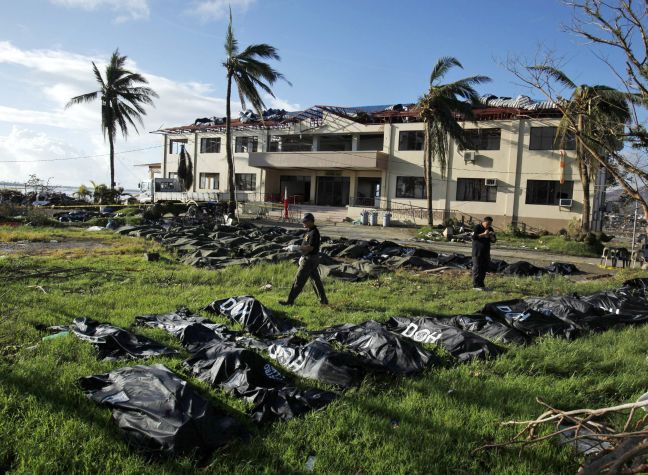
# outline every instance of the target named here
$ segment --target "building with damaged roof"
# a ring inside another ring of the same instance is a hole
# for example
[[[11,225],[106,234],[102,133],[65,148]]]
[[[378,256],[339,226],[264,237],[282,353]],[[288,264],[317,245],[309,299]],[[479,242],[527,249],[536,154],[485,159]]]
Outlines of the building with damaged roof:
[[[344,107],[318,105],[299,112],[268,110],[262,119],[248,110],[232,122],[237,199],[254,201],[280,201],[286,189],[291,202],[347,208],[348,217],[356,218],[363,209],[375,208],[394,211],[394,217],[423,223],[427,220],[423,164],[424,128],[415,104],[397,104],[392,106]],[[433,167],[433,202],[435,221],[450,217],[467,219],[492,215],[498,227],[513,223],[555,231],[581,216],[583,194],[572,140],[559,147],[556,135],[560,114],[553,103],[535,101],[525,96],[510,98],[486,96],[475,110],[476,122],[465,121],[461,125],[470,132],[471,150],[462,150],[454,143],[449,144],[448,171],[443,176],[437,162]],[[176,175],[180,148],[184,146],[194,162],[193,191],[220,193],[220,199],[227,199],[227,164],[225,150],[225,122],[223,118],[203,118],[193,124],[157,130],[164,140],[162,176],[166,178]],[[592,191],[594,202],[603,190],[604,177],[599,177]],[[592,205],[594,226],[600,220],[600,204]]]

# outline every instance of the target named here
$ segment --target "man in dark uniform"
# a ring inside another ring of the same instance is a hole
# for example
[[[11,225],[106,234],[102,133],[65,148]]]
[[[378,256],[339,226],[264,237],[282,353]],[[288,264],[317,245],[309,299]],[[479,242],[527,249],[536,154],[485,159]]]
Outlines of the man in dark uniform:
[[[299,267],[287,300],[278,302],[283,305],[293,305],[295,300],[301,292],[309,277],[316,294],[321,304],[327,305],[328,301],[325,292],[318,270],[319,262],[320,234],[314,222],[314,216],[310,213],[306,213],[303,218],[303,225],[307,230],[301,245],[288,246],[287,250],[301,252],[302,256],[299,260]]]
[[[473,288],[476,290],[486,290],[484,281],[486,273],[490,263],[490,244],[496,242],[496,236],[492,226],[492,217],[485,217],[481,224],[475,226],[472,238],[473,242],[472,249],[472,258]]]

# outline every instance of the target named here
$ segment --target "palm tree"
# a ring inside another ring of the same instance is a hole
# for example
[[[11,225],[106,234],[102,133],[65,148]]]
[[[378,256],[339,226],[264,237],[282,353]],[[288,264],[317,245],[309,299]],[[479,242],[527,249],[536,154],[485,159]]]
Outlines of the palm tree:
[[[590,200],[590,183],[601,165],[589,150],[597,150],[599,156],[605,157],[609,151],[619,150],[624,146],[620,137],[624,127],[631,119],[631,112],[629,102],[636,102],[637,98],[631,94],[601,85],[577,85],[561,71],[551,66],[539,65],[528,68],[545,73],[562,86],[573,90],[570,99],[566,100],[564,106],[564,113],[558,126],[557,138],[563,148],[569,137],[574,136],[576,145],[576,157],[579,169],[579,174],[583,189],[583,207],[581,221],[581,232],[588,232],[590,228],[591,205]]]
[[[448,71],[454,67],[464,68],[456,58],[450,57],[443,57],[438,60],[431,73],[429,89],[425,95],[419,99],[418,104],[421,118],[425,124],[424,135],[424,170],[427,196],[428,218],[428,224],[433,225],[432,182],[432,164],[435,159],[439,160],[442,178],[446,176],[448,137],[454,140],[460,147],[468,148],[468,141],[464,130],[458,120],[474,120],[473,105],[479,102],[479,97],[473,85],[480,84],[491,80],[485,76],[472,76],[447,84],[438,83]]]
[[[231,102],[232,82],[236,83],[242,109],[246,110],[246,101],[250,103],[262,119],[265,105],[260,95],[259,89],[275,98],[270,86],[281,78],[290,84],[281,73],[275,70],[267,63],[261,60],[266,59],[280,60],[277,49],[267,44],[254,44],[247,47],[243,51],[239,51],[238,42],[234,37],[232,23],[232,16],[230,11],[229,25],[226,36],[225,46],[226,58],[223,64],[227,73],[226,112],[226,152],[228,168],[228,185],[230,197],[228,211],[231,215],[235,210],[235,190],[234,165],[232,152],[231,119]]]
[[[100,88],[96,91],[74,97],[67,103],[66,108],[76,104],[91,102],[100,97],[101,101],[101,125],[104,136],[108,138],[110,155],[110,171],[111,189],[115,189],[114,156],[114,142],[118,127],[125,139],[128,134],[128,129],[130,125],[138,132],[136,122],[143,126],[142,116],[147,114],[143,105],[153,105],[153,98],[159,97],[152,89],[140,84],[148,84],[147,80],[141,75],[125,69],[127,57],[119,54],[119,50],[115,49],[105,70],[105,77],[102,76],[96,64],[92,62],[94,76]]]

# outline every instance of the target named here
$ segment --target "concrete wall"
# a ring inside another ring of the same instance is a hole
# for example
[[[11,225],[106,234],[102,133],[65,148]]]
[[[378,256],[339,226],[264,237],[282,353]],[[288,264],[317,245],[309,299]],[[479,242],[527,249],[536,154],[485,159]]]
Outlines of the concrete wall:
[[[501,128],[500,150],[480,150],[474,163],[464,161],[464,153],[451,141],[448,147],[448,172],[444,178],[438,162],[433,165],[433,207],[449,215],[479,218],[486,215],[496,217],[496,225],[504,226],[512,222],[521,223],[554,231],[566,226],[571,220],[581,218],[583,193],[574,152],[567,151],[563,179],[574,182],[571,210],[554,205],[533,205],[524,203],[529,180],[560,180],[561,175],[559,150],[529,150],[530,127],[557,126],[558,119],[510,119],[461,124],[466,128]],[[423,131],[423,123],[405,123],[370,125],[366,126],[325,112],[323,125],[314,127],[307,120],[282,129],[234,131],[234,136],[255,136],[259,138],[258,152],[267,152],[270,136],[296,134],[313,135],[313,152],[279,152],[285,154],[293,154],[303,160],[303,168],[263,170],[249,165],[249,155],[245,153],[234,153],[236,173],[254,173],[257,177],[257,193],[279,193],[279,176],[284,175],[298,175],[311,176],[311,193],[310,202],[314,202],[317,191],[317,177],[329,174],[333,170],[322,170],[325,164],[318,162],[314,168],[309,168],[309,161],[317,162],[321,152],[317,152],[319,135],[340,133],[353,135],[353,150],[357,149],[359,134],[384,132],[383,152],[388,156],[387,169],[363,170],[346,169],[335,172],[351,178],[350,197],[356,196],[357,177],[382,177],[381,194],[393,207],[427,207],[426,199],[396,197],[397,176],[412,176],[423,177],[423,151],[399,150],[399,132],[404,131]],[[188,138],[187,149],[195,160],[195,190],[199,192],[199,173],[219,173],[219,191],[227,191],[227,168],[224,133],[201,133],[181,136],[166,136],[165,143],[164,176],[176,171],[178,156],[169,153],[168,140],[176,138]],[[496,202],[457,201],[457,182],[458,178],[497,178]],[[220,153],[200,154],[199,139],[209,137],[221,137]],[[349,209],[349,216],[356,217],[359,209]]]

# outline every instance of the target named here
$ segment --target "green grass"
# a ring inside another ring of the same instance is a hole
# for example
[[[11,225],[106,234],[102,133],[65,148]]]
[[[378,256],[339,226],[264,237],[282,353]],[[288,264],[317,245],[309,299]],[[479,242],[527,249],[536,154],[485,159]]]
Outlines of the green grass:
[[[548,443],[528,448],[471,453],[479,445],[512,437],[513,429],[500,426],[500,421],[533,418],[543,411],[534,398],[564,409],[608,405],[635,400],[648,386],[645,343],[648,339],[648,327],[627,328],[584,337],[572,342],[546,337],[525,348],[512,348],[498,360],[432,369],[415,378],[369,378],[360,388],[349,390],[326,409],[306,417],[261,428],[250,426],[252,437],[218,450],[210,460],[198,462],[187,456],[151,461],[126,446],[107,409],[88,401],[74,382],[80,377],[108,371],[126,365],[162,362],[200,388],[216,404],[229,405],[244,422],[245,404],[188,376],[181,367],[182,357],[135,361],[98,361],[92,346],[73,337],[41,341],[46,334],[35,325],[67,324],[76,316],[87,316],[133,330],[180,349],[178,342],[161,330],[133,327],[135,315],[169,311],[183,305],[198,309],[216,298],[250,293],[281,314],[278,301],[287,295],[295,268],[288,263],[213,271],[198,269],[171,262],[146,262],[142,257],[143,250],[162,250],[151,241],[77,230],[13,228],[0,231],[0,239],[8,241],[15,237],[67,239],[95,236],[109,246],[94,250],[73,249],[41,256],[11,256],[0,259],[0,472],[23,473],[303,473],[308,456],[316,455],[315,473],[575,473],[580,462],[569,449]],[[462,272],[432,276],[405,271],[386,275],[377,280],[352,284],[335,281],[325,281],[332,307],[319,307],[309,287],[286,315],[302,321],[309,329],[398,315],[447,314],[476,311],[486,300],[574,292],[585,293],[616,286],[625,279],[646,273],[621,271],[613,278],[575,283],[563,277],[527,278],[488,277],[493,293],[472,292],[469,276]],[[88,271],[71,277],[11,278],[18,272],[44,271],[53,267]],[[274,285],[271,291],[259,290],[266,283]]]
[[[558,235],[550,235],[535,237],[520,236],[501,231],[497,233],[497,243],[493,244],[493,249],[502,248],[508,248],[532,250],[560,254],[589,257],[600,257],[601,253],[599,249],[600,245],[589,245],[584,242],[579,242],[572,239],[566,239],[562,236]],[[417,236],[421,238],[427,238],[427,234],[432,229],[428,226],[423,226],[417,231]]]

